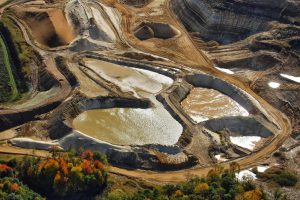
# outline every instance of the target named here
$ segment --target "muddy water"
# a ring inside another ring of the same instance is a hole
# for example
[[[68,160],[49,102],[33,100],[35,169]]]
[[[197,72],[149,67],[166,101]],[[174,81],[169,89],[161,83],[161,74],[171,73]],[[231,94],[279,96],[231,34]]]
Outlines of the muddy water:
[[[229,116],[247,116],[248,112],[236,102],[227,96],[223,94],[218,91],[212,89],[200,88],[194,88],[187,97],[186,99],[181,102],[182,107],[195,122],[199,122],[214,118]]]
[[[182,126],[165,110],[161,104],[154,99],[151,100],[155,104],[154,108],[146,109],[118,108],[106,109],[90,110],[81,114],[72,122],[75,129],[80,131],[93,137],[112,144],[123,145],[133,145],[154,144],[171,145],[177,142],[183,130]]]
[[[106,142],[119,145],[136,145],[153,144],[172,145],[177,142],[183,130],[181,124],[174,119],[164,108],[162,104],[156,100],[155,95],[156,94],[166,87],[172,84],[173,80],[165,76],[151,71],[131,68],[126,67],[102,61],[91,59],[87,59],[85,62],[86,66],[94,71],[103,78],[115,84],[120,87],[122,91],[131,91],[138,97],[149,98],[154,105],[152,108],[146,109],[118,108],[91,110],[85,112],[79,115],[73,122],[74,129]]]

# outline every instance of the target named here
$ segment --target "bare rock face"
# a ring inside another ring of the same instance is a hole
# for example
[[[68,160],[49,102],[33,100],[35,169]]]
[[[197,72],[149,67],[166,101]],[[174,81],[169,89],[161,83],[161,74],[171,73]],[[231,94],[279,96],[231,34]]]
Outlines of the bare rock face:
[[[138,7],[142,7],[150,3],[152,1],[150,0],[119,0],[119,2],[130,6]]]
[[[299,15],[299,7],[294,6],[300,4],[298,2],[283,0],[274,1],[268,0],[261,1],[253,0],[243,0],[239,1],[235,0],[218,0],[214,1],[204,0],[174,0],[172,3],[172,9],[189,32],[199,32],[202,38],[206,40],[214,40],[222,44],[228,44],[245,38],[255,33],[267,30],[270,28],[270,21],[278,21],[285,22],[290,21],[297,23],[293,17]]]

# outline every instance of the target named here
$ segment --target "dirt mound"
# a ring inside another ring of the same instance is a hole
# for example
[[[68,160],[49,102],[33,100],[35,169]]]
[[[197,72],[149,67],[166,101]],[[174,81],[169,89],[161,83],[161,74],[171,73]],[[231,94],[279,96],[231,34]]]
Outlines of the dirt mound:
[[[168,24],[152,22],[143,22],[134,30],[134,34],[138,39],[143,40],[145,40],[153,38],[166,39],[172,38],[178,35],[178,31],[174,28]]]

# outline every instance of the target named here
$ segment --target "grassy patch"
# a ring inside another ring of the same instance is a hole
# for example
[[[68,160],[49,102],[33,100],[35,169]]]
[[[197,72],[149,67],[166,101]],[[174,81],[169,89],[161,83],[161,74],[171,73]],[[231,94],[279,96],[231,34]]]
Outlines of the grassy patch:
[[[1,77],[2,81],[0,83],[0,90],[1,94],[0,97],[0,101],[7,101],[5,100],[11,101],[16,100],[19,94],[17,87],[17,86],[13,73],[11,66],[11,63],[9,57],[9,53],[2,35],[0,35],[0,68],[6,68],[4,69],[0,69],[1,73]]]
[[[8,17],[9,14],[12,14],[12,11],[6,11],[2,16],[0,24],[0,29],[1,35],[0,44],[1,48],[0,57],[1,57],[0,64],[3,63],[0,67],[0,73],[1,77],[0,84],[0,102],[10,102],[16,100],[20,98],[22,94],[26,93],[28,90],[26,82],[26,79],[28,79],[31,72],[31,64],[37,60],[37,55],[31,46],[27,44],[22,32],[18,26],[13,20]]]
[[[276,167],[272,167],[268,169],[263,173],[258,173],[257,176],[263,180],[272,182],[276,183],[280,186],[285,186],[289,187],[297,185],[298,179],[296,175],[290,171]]]
[[[0,163],[7,162],[11,160],[16,159],[17,161],[21,161],[25,156],[21,155],[7,154],[5,154],[1,153],[0,156]]]

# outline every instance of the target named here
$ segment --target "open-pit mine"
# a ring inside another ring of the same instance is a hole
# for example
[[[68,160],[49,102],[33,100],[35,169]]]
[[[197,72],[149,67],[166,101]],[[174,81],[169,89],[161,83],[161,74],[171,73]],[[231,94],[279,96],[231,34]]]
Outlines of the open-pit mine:
[[[262,165],[270,167],[278,164],[272,156],[274,152],[281,151],[294,158],[292,152],[300,151],[300,1],[292,0],[153,0],[17,0],[1,2],[0,53],[0,153],[46,156],[54,147],[62,151],[89,149],[99,151],[107,155],[112,173],[156,183],[175,183],[184,181],[193,176],[203,176],[217,164],[226,168],[232,163],[237,163],[242,170]],[[299,166],[290,160],[292,168],[300,173]]]

